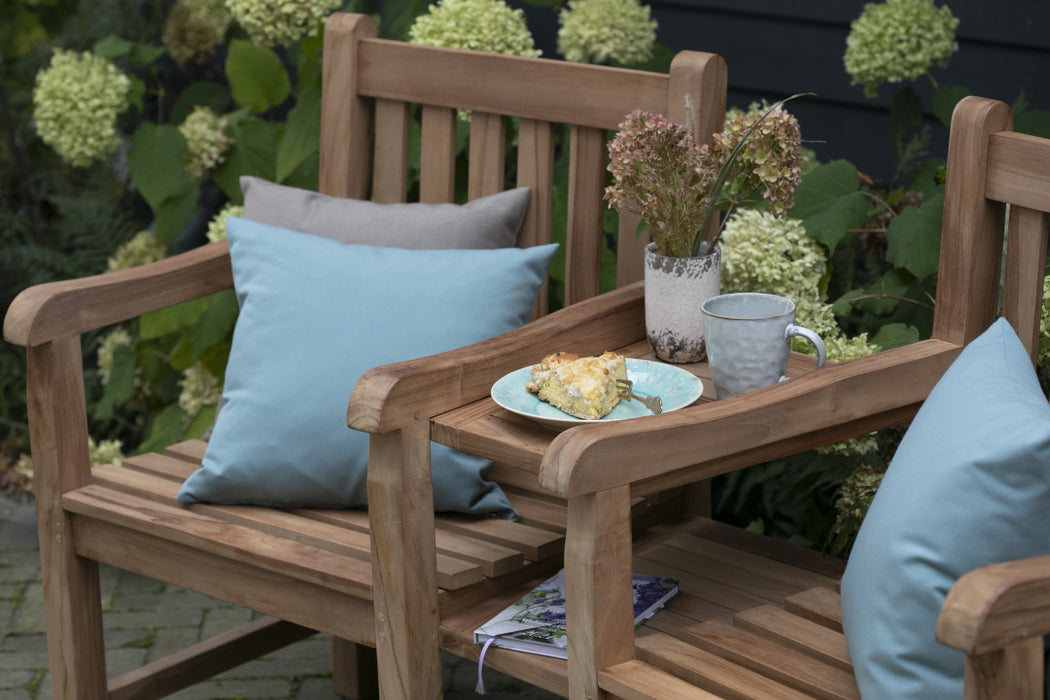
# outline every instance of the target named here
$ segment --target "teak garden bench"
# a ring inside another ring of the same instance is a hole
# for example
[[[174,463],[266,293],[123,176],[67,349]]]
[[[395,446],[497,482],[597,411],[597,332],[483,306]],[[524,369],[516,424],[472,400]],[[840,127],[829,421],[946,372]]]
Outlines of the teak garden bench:
[[[497,339],[443,355],[375,369],[358,382],[350,402],[349,424],[371,433],[370,507],[387,516],[372,521],[374,593],[381,688],[385,698],[435,697],[441,692],[437,645],[470,658],[479,656],[470,632],[536,581],[497,595],[483,588],[463,596],[439,589],[433,549],[435,524],[423,514],[428,482],[426,438],[500,461],[496,478],[516,491],[564,501],[569,659],[567,663],[499,648],[489,649],[485,664],[572,698],[594,698],[793,697],[858,698],[859,694],[842,630],[839,595],[842,563],[697,517],[632,533],[632,508],[639,497],[910,420],[947,367],[1001,312],[1035,361],[1050,208],[1050,140],[1014,133],[1008,106],[972,96],[955,108],[949,155],[933,338],[824,369],[737,398],[714,402],[708,393],[693,407],[643,419],[581,426],[554,435],[499,408],[487,395],[497,378],[558,348],[586,354],[615,348],[636,357],[651,357],[644,335],[641,286],[635,285],[575,304]],[[942,642],[966,654],[966,697],[1042,697],[1042,636],[1050,631],[1050,559],[1044,557],[980,569],[960,579],[947,599],[937,632]],[[630,570],[678,577],[684,594],[636,631],[631,624]],[[1004,225],[1010,229],[1003,262]],[[709,379],[702,363],[694,371]]]
[[[229,247],[224,241],[128,271],[40,286],[24,291],[7,311],[4,339],[27,347],[28,398],[52,687],[55,698],[157,698],[319,630],[333,636],[335,688],[349,697],[366,696],[375,688],[376,614],[408,620],[394,610],[375,610],[377,579],[371,565],[370,529],[394,526],[415,504],[408,498],[370,524],[366,511],[280,510],[244,506],[182,505],[175,500],[180,485],[200,464],[206,443],[194,440],[170,446],[165,453],[129,457],[121,466],[89,467],[81,334],[232,287]],[[599,294],[605,152],[608,135],[631,109],[642,108],[685,122],[688,95],[695,134],[711,135],[720,129],[725,112],[726,66],[713,54],[682,52],[665,74],[434,48],[378,39],[371,17],[338,13],[328,20],[325,33],[320,192],[330,195],[401,203],[407,195],[410,114],[419,108],[422,135],[420,201],[453,201],[457,108],[471,109],[469,199],[504,190],[507,171],[532,191],[518,243],[525,247],[549,241],[557,203],[554,180],[555,144],[564,137],[569,158],[564,297],[571,304]],[[438,528],[420,581],[433,582],[448,619],[476,606],[485,596],[550,574],[561,566],[566,524],[565,505],[525,492],[511,495],[522,522],[450,516],[422,519]],[[243,606],[265,615],[249,625],[107,682],[98,573],[99,561]],[[624,217],[618,250],[621,286],[640,280],[643,241],[634,237],[636,222]],[[437,628],[415,639],[427,661],[437,658]],[[516,160],[506,159],[508,117],[516,120]],[[667,510],[666,504],[637,502],[638,512]],[[534,312],[539,317],[548,306],[545,288]],[[403,690],[418,699],[414,680]]]

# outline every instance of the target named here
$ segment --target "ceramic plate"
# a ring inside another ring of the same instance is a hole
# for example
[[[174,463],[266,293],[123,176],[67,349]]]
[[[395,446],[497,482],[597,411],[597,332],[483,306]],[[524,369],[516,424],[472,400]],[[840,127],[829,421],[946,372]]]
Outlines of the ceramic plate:
[[[665,363],[638,359],[626,358],[627,376],[633,383],[634,390],[638,393],[661,397],[663,404],[663,412],[669,412],[689,406],[701,396],[703,388],[701,380],[684,369]],[[526,390],[525,386],[531,378],[531,365],[505,375],[494,384],[491,390],[492,399],[504,409],[553,427],[563,428],[598,421],[575,418],[538,399],[536,395]],[[638,401],[621,401],[601,421],[613,421],[651,415],[650,411]]]

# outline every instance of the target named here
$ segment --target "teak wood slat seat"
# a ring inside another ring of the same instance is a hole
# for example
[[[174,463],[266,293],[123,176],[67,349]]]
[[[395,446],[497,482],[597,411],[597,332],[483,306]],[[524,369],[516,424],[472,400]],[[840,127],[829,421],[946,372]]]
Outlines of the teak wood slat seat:
[[[25,289],[5,314],[4,339],[27,347],[29,410],[52,687],[55,699],[158,698],[316,631],[333,635],[334,686],[347,697],[365,696],[375,689],[376,613],[409,621],[400,611],[374,608],[375,590],[386,586],[398,597],[404,581],[376,579],[372,553],[376,527],[382,542],[403,519],[419,517],[411,488],[390,512],[345,511],[178,504],[178,486],[200,463],[206,444],[193,440],[127,459],[122,466],[89,467],[81,334],[232,287],[228,245],[219,242],[131,270]],[[522,247],[550,242],[557,202],[554,175],[556,147],[570,155],[565,233],[565,299],[574,303],[599,293],[606,138],[629,111],[641,107],[685,122],[687,95],[696,134],[709,136],[720,128],[725,111],[726,69],[721,57],[682,51],[665,74],[419,46],[379,39],[372,18],[336,12],[327,22],[324,41],[320,190],[326,194],[401,203],[409,196],[409,123],[418,116],[421,132],[419,199],[425,202],[451,202],[456,194],[457,109],[471,109],[468,181],[463,184],[470,199],[518,185],[531,187],[530,203],[518,241]],[[435,586],[422,597],[442,612],[442,625],[395,643],[420,646],[423,661],[435,660],[440,636],[459,646],[477,610],[493,610],[496,592],[524,590],[561,567],[568,521],[566,503],[540,487],[533,476],[506,486],[520,522],[452,515],[422,518],[431,529],[422,581]],[[263,616],[252,624],[107,682],[98,568],[100,561],[258,611]],[[637,219],[623,217],[618,245],[621,287],[640,280],[643,239],[634,236]],[[531,665],[537,684],[565,688],[566,666],[546,660]],[[672,508],[675,501],[635,498],[628,505],[641,524]],[[403,692],[412,698],[433,697],[441,690],[415,695],[420,684],[408,680]],[[512,481],[521,460],[511,451],[511,465],[496,468]],[[430,413],[423,405],[408,408],[397,420]],[[536,317],[545,314],[546,295],[535,306]],[[429,428],[423,420],[411,435],[422,437]],[[450,382],[441,392],[456,395],[459,384]],[[536,465],[546,445],[534,445]],[[478,383],[467,394],[489,390]]]
[[[581,425],[555,434],[499,409],[487,396],[493,381],[557,348],[585,354],[615,349],[644,358],[643,289],[637,284],[576,303],[498,338],[446,354],[371,370],[355,387],[347,415],[350,426],[371,433],[369,488],[371,507],[406,515],[389,528],[372,518],[373,575],[385,584],[374,588],[380,684],[384,698],[435,697],[441,692],[435,637],[446,650],[477,659],[470,631],[526,588],[511,589],[450,615],[435,596],[434,523],[403,503],[407,492],[421,504],[430,487],[426,445],[430,439],[502,461],[501,482],[537,486],[566,502],[567,663],[492,647],[484,663],[574,699],[616,697],[630,700],[718,696],[736,698],[859,697],[842,629],[838,588],[844,563],[686,513],[679,522],[632,528],[632,507],[639,498],[768,460],[908,422],[960,350],[1002,314],[1036,358],[1050,215],[1050,140],[1014,133],[1010,109],[1001,102],[968,96],[955,109],[950,140],[934,326],[931,339],[807,373],[801,357],[792,380],[720,402],[707,395],[693,407],[641,419]],[[1042,697],[1041,637],[1050,631],[1050,553],[1045,557],[980,569],[958,580],[944,606],[937,631],[940,642],[966,653],[966,698]],[[632,625],[630,571],[672,575],[681,581],[682,595],[636,631]],[[689,368],[707,380],[704,363]]]

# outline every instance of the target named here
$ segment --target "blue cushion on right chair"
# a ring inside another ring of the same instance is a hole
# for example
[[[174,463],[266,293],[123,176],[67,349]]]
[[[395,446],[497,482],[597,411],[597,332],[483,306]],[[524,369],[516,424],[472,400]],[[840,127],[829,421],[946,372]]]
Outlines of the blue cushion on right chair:
[[[962,698],[964,655],[935,641],[936,621],[948,591],[959,577],[981,566],[1050,553],[1050,409],[1026,351],[1007,320],[1000,319],[968,345],[940,379],[914,419],[896,453],[859,532],[841,586],[842,618],[850,655],[862,695],[865,699]]]

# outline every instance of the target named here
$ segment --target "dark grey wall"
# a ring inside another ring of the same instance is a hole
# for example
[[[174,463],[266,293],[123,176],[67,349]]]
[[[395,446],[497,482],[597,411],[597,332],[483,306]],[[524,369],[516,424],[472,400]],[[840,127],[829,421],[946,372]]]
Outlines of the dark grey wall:
[[[783,97],[798,92],[813,92],[817,95],[792,103],[792,111],[799,117],[805,138],[821,142],[812,145],[822,160],[844,157],[881,180],[891,176],[896,160],[891,154],[888,109],[897,86],[883,84],[876,99],[866,99],[860,86],[852,86],[841,62],[850,22],[862,12],[864,0],[651,0],[652,13],[659,23],[658,41],[675,51],[685,49],[711,51],[722,55],[728,63],[730,84],[729,105],[744,107],[753,100]],[[974,93],[1012,103],[1023,90],[1033,108],[1050,109],[1050,1],[1036,0],[937,0],[938,6],[947,4],[960,22],[957,32],[959,47],[947,69],[934,69],[934,75],[942,86],[966,85]],[[529,9],[530,24],[546,56],[554,57],[557,24],[550,10]],[[946,149],[946,129],[935,127],[931,154],[943,156]],[[915,84],[928,108],[931,89],[925,78]]]

